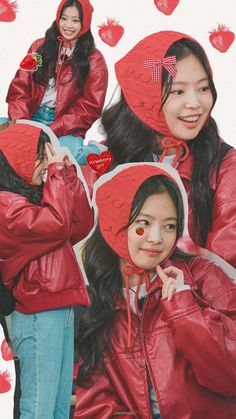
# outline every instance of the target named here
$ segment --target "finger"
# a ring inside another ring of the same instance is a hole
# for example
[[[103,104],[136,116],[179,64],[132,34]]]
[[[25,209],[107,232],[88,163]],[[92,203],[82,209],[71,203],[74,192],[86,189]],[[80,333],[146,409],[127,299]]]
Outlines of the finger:
[[[184,284],[184,275],[183,271],[173,266],[171,266],[169,267],[164,269],[164,271],[167,275],[172,277],[172,278],[176,280],[176,284],[177,282],[179,286],[180,285]]]
[[[46,143],[47,147],[50,151],[52,156],[56,155],[56,152],[53,147],[50,143]]]
[[[176,287],[172,282],[168,288],[167,295],[167,300],[170,301],[172,300],[173,296],[174,295],[176,290]]]
[[[159,266],[161,265],[157,265],[156,268],[156,270],[159,276],[163,283],[166,283],[164,282],[168,281],[169,277],[165,274],[164,270]]]
[[[46,142],[45,149],[47,156],[47,157],[49,161],[52,157],[52,153],[50,147],[49,148],[49,143],[47,143]]]

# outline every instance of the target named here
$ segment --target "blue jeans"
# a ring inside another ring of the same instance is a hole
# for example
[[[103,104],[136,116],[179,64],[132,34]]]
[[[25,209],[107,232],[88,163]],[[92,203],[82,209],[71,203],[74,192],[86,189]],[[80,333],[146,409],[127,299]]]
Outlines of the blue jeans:
[[[16,311],[12,314],[11,339],[13,347],[20,361],[20,378],[21,396],[20,403],[21,419],[69,419],[70,401],[72,392],[73,374],[74,348],[74,313],[73,308],[68,307],[60,309],[47,311],[34,314],[25,315]]]
[[[80,165],[86,165],[87,163],[86,156],[91,153],[95,153],[99,154],[100,150],[95,144],[87,145],[83,144],[84,140],[82,136],[76,136],[69,134],[68,135],[59,137],[60,144],[63,146],[68,147],[73,156]],[[55,119],[55,108],[50,108],[46,106],[41,106],[37,111],[32,117],[32,120],[43,123],[47,126],[51,124]]]

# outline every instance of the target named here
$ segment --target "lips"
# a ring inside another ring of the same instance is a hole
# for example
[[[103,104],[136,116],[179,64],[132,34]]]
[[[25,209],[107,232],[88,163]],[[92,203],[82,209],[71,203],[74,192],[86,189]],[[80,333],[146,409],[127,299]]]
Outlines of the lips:
[[[142,251],[149,256],[154,257],[159,256],[162,252],[162,250],[153,249],[149,248],[151,249],[147,248],[149,249],[141,249],[141,251]]]

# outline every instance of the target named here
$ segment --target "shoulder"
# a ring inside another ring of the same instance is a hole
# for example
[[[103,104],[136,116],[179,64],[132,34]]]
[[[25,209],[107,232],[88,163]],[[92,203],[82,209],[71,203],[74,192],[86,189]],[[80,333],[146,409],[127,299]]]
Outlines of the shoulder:
[[[104,57],[103,55],[98,49],[94,48],[90,54],[89,56],[89,60],[90,66],[94,66],[94,69],[97,65],[101,67],[107,68],[106,62]]]
[[[235,180],[236,174],[236,149],[230,149],[225,156],[220,167],[219,172],[217,185],[216,190],[216,196],[218,200],[222,201],[222,203],[228,202],[229,200],[236,199],[236,184]]]
[[[210,260],[204,257],[195,257],[190,260],[187,264],[190,271],[194,280],[194,282],[199,284],[207,278],[213,280],[212,284],[213,284],[214,288],[221,287],[222,282],[226,279],[231,282],[231,280],[227,274],[224,270],[223,263],[220,267],[220,262],[216,264],[213,260]]]
[[[29,49],[30,51],[34,51],[38,49],[44,42],[45,38],[38,38],[40,39],[36,39],[31,45]]]
[[[18,210],[21,207],[25,207],[29,202],[27,198],[23,196],[22,195],[7,191],[1,191],[0,194],[0,211],[1,217],[4,217],[4,213],[6,217],[12,212],[13,208],[15,209],[17,206]]]

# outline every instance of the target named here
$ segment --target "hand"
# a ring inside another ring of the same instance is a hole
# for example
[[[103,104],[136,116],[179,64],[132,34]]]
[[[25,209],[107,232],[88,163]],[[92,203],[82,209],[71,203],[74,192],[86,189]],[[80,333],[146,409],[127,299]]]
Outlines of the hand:
[[[168,299],[166,300],[171,301],[172,298],[176,291],[178,287],[184,285],[184,272],[179,269],[173,266],[168,267],[164,269],[161,268],[160,265],[157,265],[156,270],[159,276],[163,283],[162,292],[162,297]]]
[[[46,144],[46,151],[48,159],[48,165],[55,162],[58,163],[63,163],[64,167],[70,167],[73,163],[70,159],[68,155],[65,151],[59,152],[61,153],[56,153],[51,144],[47,143]]]

